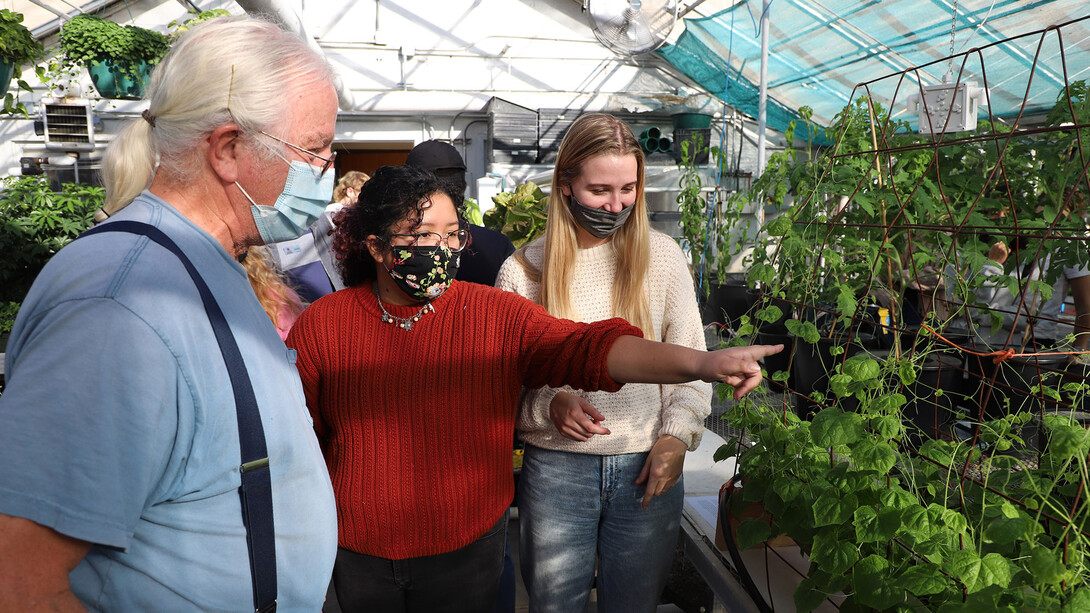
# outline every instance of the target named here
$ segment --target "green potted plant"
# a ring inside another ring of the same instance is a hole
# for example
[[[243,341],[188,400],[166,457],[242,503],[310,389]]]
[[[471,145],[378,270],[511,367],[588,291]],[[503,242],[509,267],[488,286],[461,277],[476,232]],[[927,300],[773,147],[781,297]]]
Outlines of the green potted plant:
[[[0,259],[0,305],[22,301],[38,273],[53,254],[92,225],[94,212],[102,206],[104,199],[103,188],[79,184],[64,184],[60,192],[55,192],[45,176],[37,175],[0,178],[0,245],[4,245],[4,257]]]
[[[501,193],[492,197],[495,207],[483,215],[484,226],[504,234],[510,239],[517,249],[533,240],[545,231],[549,198],[536,183],[529,181],[516,187],[514,191]]]
[[[61,27],[60,45],[65,57],[64,63],[68,66],[79,65],[86,67],[99,94],[106,98],[123,99],[139,99],[143,97],[150,71],[160,60],[167,50],[169,45],[167,37],[161,33],[131,25],[123,26],[96,16],[84,14],[72,18]]]
[[[744,519],[737,528],[738,547],[742,549],[781,533],[794,540],[810,558],[808,576],[793,595],[798,612],[811,611],[832,593],[846,596],[840,611],[932,611],[942,613],[975,611],[1082,611],[1090,608],[1090,568],[1086,564],[1090,511],[1079,495],[1079,481],[1086,478],[1085,458],[1090,449],[1090,433],[1066,416],[1050,416],[1045,420],[1046,440],[1042,453],[1031,449],[1014,433],[1030,415],[1022,413],[987,422],[980,441],[1007,453],[990,455],[963,441],[927,440],[916,449],[908,443],[911,427],[899,417],[906,398],[881,382],[885,379],[913,380],[917,362],[906,358],[884,364],[861,355],[847,360],[834,378],[836,403],[806,421],[779,407],[740,402],[727,417],[746,432],[746,444],[732,438],[721,454],[736,455],[744,486],[730,511],[740,515],[748,504],[759,503],[772,520]],[[858,400],[855,411],[846,411],[837,404],[848,397]],[[1021,459],[1035,456],[1033,465]]]
[[[18,88],[27,91],[31,91],[30,86],[21,79],[21,65],[34,62],[42,56],[43,50],[42,45],[33,38],[29,30],[22,24],[23,14],[0,8],[0,97],[3,97],[3,114],[19,114],[27,116],[25,105],[16,102],[16,96],[7,91],[14,78]]]

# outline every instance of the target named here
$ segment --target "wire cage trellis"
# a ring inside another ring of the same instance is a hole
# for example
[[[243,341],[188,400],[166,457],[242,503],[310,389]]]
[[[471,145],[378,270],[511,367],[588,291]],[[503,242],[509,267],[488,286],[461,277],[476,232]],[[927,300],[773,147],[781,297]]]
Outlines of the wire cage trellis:
[[[1069,67],[1064,44],[1085,45],[1090,16],[935,61],[950,63],[949,81],[939,88],[924,87],[923,65],[858,85],[829,133],[834,146],[822,152],[803,147],[777,154],[750,197],[780,201],[790,192],[795,199],[763,227],[762,241],[749,257],[749,279],[758,298],[740,324],[738,342],[785,343],[787,350],[766,364],[771,386],[783,394],[738,402],[722,416],[744,434],[731,439],[719,455],[737,455],[740,477],[751,484],[727,505],[741,516],[741,505],[763,505],[772,521],[749,518],[738,525],[737,540],[743,549],[784,532],[809,554],[808,575],[795,593],[794,607],[807,611],[833,602],[843,610],[953,611],[974,610],[1090,611],[1090,506],[1086,489],[1090,454],[1087,351],[1088,307],[1077,298],[1078,318],[1064,308],[1063,294],[1090,281],[1090,88],[1084,79],[1089,67]],[[987,66],[1014,55],[1026,60],[1025,95],[1016,112],[963,123],[966,94],[990,91]],[[896,111],[915,93],[921,126],[914,126]],[[1043,84],[1052,87],[1052,107],[1036,108]],[[816,134],[803,108],[797,134]]]

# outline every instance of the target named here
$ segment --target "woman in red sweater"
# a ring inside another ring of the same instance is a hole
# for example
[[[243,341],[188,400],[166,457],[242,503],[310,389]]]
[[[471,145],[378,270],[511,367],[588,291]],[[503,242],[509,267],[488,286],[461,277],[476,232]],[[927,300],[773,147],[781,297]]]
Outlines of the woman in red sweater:
[[[501,570],[507,508],[514,492],[510,469],[510,443],[521,388],[569,385],[578,389],[615,391],[625,382],[676,383],[699,379],[729,383],[738,398],[761,382],[757,359],[783,348],[758,346],[707,352],[641,339],[641,331],[618,317],[588,325],[551,317],[543,308],[515,294],[480,285],[453,281],[460,254],[470,239],[458,209],[462,196],[450,193],[432,173],[409,167],[381,167],[361,189],[358,204],[340,213],[333,245],[348,289],[322,297],[301,314],[286,342],[297,351],[297,365],[337,498],[340,546],[333,575],[338,599],[344,611],[487,611],[493,606]]]

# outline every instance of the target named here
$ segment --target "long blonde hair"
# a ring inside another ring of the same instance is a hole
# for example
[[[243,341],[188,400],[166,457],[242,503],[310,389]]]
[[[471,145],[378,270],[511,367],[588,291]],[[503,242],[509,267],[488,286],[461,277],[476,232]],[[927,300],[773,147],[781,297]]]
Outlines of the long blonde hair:
[[[267,248],[263,246],[253,246],[248,248],[243,266],[260,304],[275,326],[279,327],[281,312],[296,316],[301,313],[305,305],[296,292],[292,290],[283,274],[272,261]]]
[[[538,271],[527,259],[524,248],[515,255],[532,279],[540,282],[541,303],[551,315],[562,318],[579,319],[569,294],[577,248],[577,225],[569,209],[570,197],[563,195],[562,186],[569,186],[580,176],[585,161],[600,155],[636,156],[637,177],[635,207],[625,224],[609,240],[617,256],[617,265],[612,294],[612,314],[625,319],[642,330],[647,338],[655,338],[647,295],[644,286],[650,259],[650,230],[644,193],[645,183],[645,161],[638,142],[627,125],[611,115],[594,113],[580,116],[568,129],[560,145],[554,170],[543,245],[544,253],[542,270]]]

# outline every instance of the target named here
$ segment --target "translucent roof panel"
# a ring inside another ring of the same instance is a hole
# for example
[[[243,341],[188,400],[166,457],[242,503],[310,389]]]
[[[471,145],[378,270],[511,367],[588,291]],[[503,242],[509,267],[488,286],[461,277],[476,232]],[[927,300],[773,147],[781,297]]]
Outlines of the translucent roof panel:
[[[980,108],[981,119],[991,114],[1011,122],[1022,113],[1022,124],[1052,107],[1063,84],[1090,77],[1090,15],[1085,0],[967,0],[963,1],[931,0],[774,0],[769,7],[770,50],[767,71],[769,126],[782,131],[800,106],[811,106],[817,123],[828,126],[839,111],[853,99],[867,94],[915,125],[915,111],[908,112],[908,97],[924,86],[940,84],[947,72],[951,81],[987,87],[989,105]],[[673,44],[658,51],[674,66],[737,109],[757,117],[760,67],[760,0],[748,0],[706,17],[684,20],[685,30]]]

